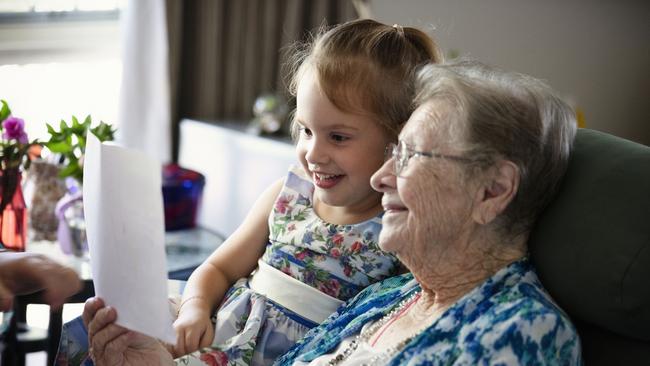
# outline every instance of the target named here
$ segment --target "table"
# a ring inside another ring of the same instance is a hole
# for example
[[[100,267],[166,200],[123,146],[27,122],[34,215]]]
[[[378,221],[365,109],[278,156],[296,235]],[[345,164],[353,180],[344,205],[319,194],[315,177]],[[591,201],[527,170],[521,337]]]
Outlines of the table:
[[[165,236],[168,276],[169,280],[186,280],[189,276],[217,247],[223,243],[224,238],[214,232],[201,228],[166,232]],[[57,243],[43,241],[39,242],[28,243],[26,251],[43,254],[61,263],[74,269],[79,275],[83,283],[82,290],[66,300],[66,303],[76,303],[83,302],[94,295],[94,289],[89,259],[85,257],[78,257],[64,254]],[[24,365],[24,353],[18,351],[21,349],[16,336],[19,331],[26,329],[26,309],[28,304],[38,304],[42,303],[39,293],[17,297],[14,306],[14,315],[6,337],[7,346],[3,352],[0,364],[6,365]],[[45,345],[39,344],[39,348],[46,348],[48,357],[48,365],[52,365],[58,348],[62,323],[62,309],[51,312],[47,332],[47,339],[43,341]],[[180,289],[176,286],[176,290],[170,289],[173,293],[178,293]],[[172,285],[178,286],[178,281],[170,281]]]
[[[212,231],[202,228],[194,228],[196,229],[183,230],[166,232],[165,237],[167,258],[168,278],[178,280],[186,280],[189,276],[218,246],[222,244],[225,239],[221,236]]]
[[[184,230],[165,232],[165,246],[167,257],[167,267],[169,279],[186,280],[194,269],[204,261],[224,240],[222,236],[204,228],[195,228]],[[27,252],[38,253],[45,255],[75,270],[83,280],[92,280],[92,276],[89,259],[85,257],[80,257],[64,254],[57,242],[39,241],[27,244]]]

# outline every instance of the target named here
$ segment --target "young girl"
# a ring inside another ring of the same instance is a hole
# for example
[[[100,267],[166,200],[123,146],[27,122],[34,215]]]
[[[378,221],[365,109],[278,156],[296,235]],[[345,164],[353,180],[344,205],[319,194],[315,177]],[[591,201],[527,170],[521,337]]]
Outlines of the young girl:
[[[179,363],[236,364],[268,364],[284,353],[311,328],[320,323],[342,303],[370,284],[396,274],[401,268],[396,258],[380,250],[376,242],[381,228],[381,195],[372,189],[369,182],[371,175],[383,164],[385,146],[396,141],[397,133],[412,111],[414,70],[420,65],[441,60],[436,44],[426,34],[413,28],[392,27],[370,20],[360,20],[342,24],[316,36],[311,45],[297,54],[291,85],[297,104],[292,128],[300,167],[291,167],[287,177],[278,181],[263,193],[239,228],[191,275],[185,288],[174,326],[177,332],[177,344],[171,349],[175,357],[185,355]]]
[[[316,37],[310,49],[299,56],[290,89],[297,99],[293,126],[297,155],[302,167],[290,169],[287,177],[272,186],[260,197],[239,229],[192,274],[185,289],[175,325],[178,337],[175,353],[181,355],[212,345],[211,350],[193,355],[206,362],[224,360],[238,364],[268,364],[286,351],[312,327],[321,322],[342,303],[370,284],[395,274],[400,267],[397,259],[379,250],[376,242],[381,226],[381,197],[369,184],[370,176],[383,164],[385,147],[395,140],[401,126],[411,113],[412,79],[414,68],[425,63],[441,61],[436,46],[427,35],[415,29],[384,25],[371,20],[359,20],[338,26]]]

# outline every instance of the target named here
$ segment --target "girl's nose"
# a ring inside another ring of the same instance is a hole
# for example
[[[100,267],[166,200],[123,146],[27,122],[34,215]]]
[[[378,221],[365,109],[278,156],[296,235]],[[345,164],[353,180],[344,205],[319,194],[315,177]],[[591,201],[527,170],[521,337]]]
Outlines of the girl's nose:
[[[329,162],[329,156],[328,149],[324,142],[314,137],[308,144],[307,148],[307,152],[305,158],[309,164],[316,165],[323,165]]]

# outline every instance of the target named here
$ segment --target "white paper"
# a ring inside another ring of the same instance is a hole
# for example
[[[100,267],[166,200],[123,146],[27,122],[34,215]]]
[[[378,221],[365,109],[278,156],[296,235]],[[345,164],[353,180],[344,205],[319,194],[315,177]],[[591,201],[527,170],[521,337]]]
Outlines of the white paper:
[[[89,132],[84,161],[84,176],[83,197],[87,236],[96,295],[102,298],[106,305],[114,307],[118,312],[117,324],[173,344],[176,340],[167,298],[167,270],[164,243],[164,216],[161,185],[161,164],[141,152],[113,145],[103,144]]]

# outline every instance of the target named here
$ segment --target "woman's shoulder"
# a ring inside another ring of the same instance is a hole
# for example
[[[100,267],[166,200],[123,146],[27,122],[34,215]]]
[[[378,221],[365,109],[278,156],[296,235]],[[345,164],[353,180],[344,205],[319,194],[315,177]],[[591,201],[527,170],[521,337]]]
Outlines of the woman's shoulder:
[[[482,331],[478,329],[475,333],[481,340],[481,345],[485,350],[478,359],[505,360],[510,359],[513,364],[528,364],[534,359],[536,363],[543,364],[552,363],[558,360],[562,360],[568,365],[581,365],[581,348],[578,333],[569,319],[559,308],[540,303],[534,300],[527,299],[514,302],[512,306],[501,308],[502,313],[489,318],[491,324]],[[475,350],[477,347],[468,347],[467,350]]]
[[[568,317],[550,296],[544,288],[528,258],[523,258],[507,267],[492,278],[492,283],[487,283],[483,292],[491,294],[484,299],[493,305],[485,309],[490,309],[487,314],[494,313],[495,317],[500,314],[499,319],[508,320],[508,318],[530,318],[536,316],[547,318],[551,314],[556,314],[557,319],[568,321]]]
[[[548,297],[527,260],[523,259],[504,268],[447,310],[443,316],[422,334],[413,346],[411,355],[415,359],[428,360],[431,355],[429,351],[431,347],[436,347],[440,350],[435,357],[448,358],[462,364],[527,364],[536,363],[545,364],[563,360],[569,365],[581,364],[580,343],[576,330],[562,310]]]
[[[577,332],[567,315],[552,299],[543,287],[530,263],[525,258],[508,268],[503,279],[503,286],[494,286],[499,290],[494,292],[483,301],[483,313],[476,318],[481,320],[471,324],[474,335],[480,335],[482,345],[489,351],[489,355],[499,358],[501,353],[506,353],[521,361],[528,359],[546,359],[551,353],[563,360],[580,360],[580,344]]]

